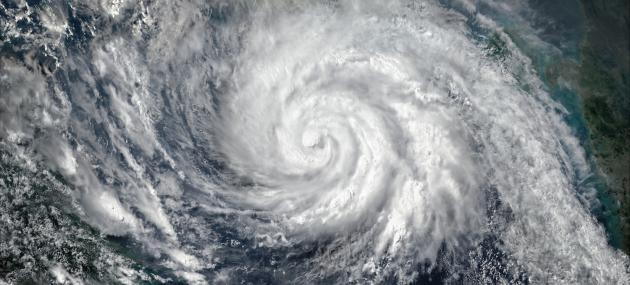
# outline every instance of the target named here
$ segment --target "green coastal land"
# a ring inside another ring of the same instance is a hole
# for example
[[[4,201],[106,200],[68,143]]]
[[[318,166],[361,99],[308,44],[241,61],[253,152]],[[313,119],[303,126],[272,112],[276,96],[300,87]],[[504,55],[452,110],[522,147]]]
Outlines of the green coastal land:
[[[606,184],[607,193],[616,200],[615,210],[620,219],[621,247],[626,253],[630,253],[630,38],[630,0],[581,0],[582,8],[586,22],[586,29],[581,47],[580,60],[577,78],[581,106],[589,131],[589,139],[593,153]]]

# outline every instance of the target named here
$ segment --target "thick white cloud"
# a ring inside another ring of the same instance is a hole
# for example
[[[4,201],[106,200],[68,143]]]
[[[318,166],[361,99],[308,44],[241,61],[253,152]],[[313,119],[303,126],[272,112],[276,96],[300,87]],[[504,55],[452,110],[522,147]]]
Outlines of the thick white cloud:
[[[114,35],[96,39],[88,56],[69,57],[61,69],[74,71],[65,88],[74,113],[46,119],[48,101],[43,84],[10,88],[19,97],[0,97],[7,107],[23,105],[31,92],[37,123],[67,126],[72,144],[55,135],[56,146],[41,145],[40,153],[77,188],[77,194],[87,220],[108,235],[130,234],[177,275],[194,283],[207,282],[200,270],[210,270],[230,256],[217,254],[235,248],[289,252],[305,244],[321,242],[323,250],[304,261],[304,279],[344,275],[346,279],[381,281],[394,274],[402,282],[413,280],[422,264],[436,265],[439,254],[465,254],[489,234],[497,237],[499,248],[517,262],[504,265],[525,270],[533,283],[622,283],[628,281],[626,256],[608,246],[604,231],[576,199],[576,181],[590,172],[578,142],[562,119],[563,109],[549,98],[526,58],[491,19],[478,13],[473,1],[458,1],[466,16],[432,1],[347,1],[310,5],[297,1],[219,2],[208,8],[204,2],[156,3],[150,5],[139,2],[142,17],[135,22],[129,37]],[[479,24],[505,40],[511,56],[498,61],[487,55],[482,43],[475,40],[466,21],[474,16]],[[32,133],[31,116],[18,122],[2,115],[1,138]],[[218,242],[218,233],[198,213],[222,217],[211,221],[242,239]],[[100,1],[115,22],[132,1]],[[37,83],[43,79],[11,66],[9,74]],[[218,279],[237,278],[227,266],[214,276]],[[490,194],[502,205],[503,213],[489,205]]]

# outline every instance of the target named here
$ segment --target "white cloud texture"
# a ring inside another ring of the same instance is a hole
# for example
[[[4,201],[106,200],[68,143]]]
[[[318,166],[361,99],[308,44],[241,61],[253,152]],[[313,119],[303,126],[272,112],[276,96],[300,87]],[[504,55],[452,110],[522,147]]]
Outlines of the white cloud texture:
[[[424,266],[435,267],[443,256],[465,256],[492,235],[496,248],[509,256],[508,272],[524,271],[532,283],[612,284],[628,282],[627,257],[607,244],[604,230],[576,198],[578,180],[590,172],[579,144],[562,118],[564,110],[550,99],[527,59],[491,19],[477,13],[473,1],[461,1],[466,16],[432,1],[420,2],[397,1],[343,1],[309,5],[298,1],[275,1],[196,3],[134,3],[130,1],[100,1],[115,23],[124,19],[121,13],[137,4],[141,17],[131,24],[129,34],[104,36],[92,42],[90,53],[68,57],[56,80],[67,81],[61,94],[71,105],[72,113],[61,112],[64,119],[45,118],[45,112],[35,108],[38,121],[68,129],[53,136],[57,146],[42,145],[40,152],[74,186],[86,220],[108,235],[131,235],[151,254],[191,284],[210,282],[205,273],[218,266],[214,279],[237,280],[247,262],[230,267],[233,251],[282,252],[288,261],[294,255],[304,255],[290,277],[306,281],[329,278],[338,282],[411,282]],[[477,24],[504,39],[512,55],[501,62],[489,56],[466,22],[471,15],[483,20]],[[1,138],[32,133],[32,125],[20,125],[14,112],[0,124]],[[41,95],[45,88],[36,84],[29,87],[11,87],[15,97],[0,97],[5,104],[21,105],[28,92]],[[39,95],[31,97],[33,109],[47,101]],[[304,256],[305,247],[318,243],[317,251]],[[69,278],[63,269],[56,268],[56,278]],[[16,70],[8,75],[30,78],[24,71]],[[32,116],[18,119],[28,123]]]

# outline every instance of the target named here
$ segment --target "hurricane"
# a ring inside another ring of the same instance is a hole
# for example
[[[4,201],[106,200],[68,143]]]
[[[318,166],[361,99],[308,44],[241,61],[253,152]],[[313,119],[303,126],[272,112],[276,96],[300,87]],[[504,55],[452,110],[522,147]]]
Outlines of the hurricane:
[[[61,212],[77,218],[62,236],[86,236],[99,246],[96,272],[105,282],[162,284],[177,281],[189,284],[285,283],[420,284],[431,282],[482,284],[623,284],[630,281],[627,255],[608,244],[606,231],[591,211],[598,203],[593,187],[585,182],[595,171],[567,118],[568,111],[550,95],[526,52],[512,40],[497,18],[481,9],[506,12],[528,8],[517,1],[297,1],[129,1],[56,2],[45,8],[25,6],[28,11],[38,11],[42,33],[28,33],[29,39],[47,48],[24,56],[29,66],[4,57],[1,62],[0,132],[3,159],[56,182],[55,190],[70,198]],[[61,284],[89,284],[96,279],[80,266],[48,260],[45,271]],[[499,48],[487,45],[489,37],[504,44]],[[78,41],[63,40],[71,29]]]

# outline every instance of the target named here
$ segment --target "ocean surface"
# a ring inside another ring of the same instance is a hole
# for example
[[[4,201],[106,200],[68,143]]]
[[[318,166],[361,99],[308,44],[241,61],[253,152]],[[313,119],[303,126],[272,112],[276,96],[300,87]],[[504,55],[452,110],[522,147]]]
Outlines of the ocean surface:
[[[578,95],[578,67],[586,26],[579,1],[464,1],[261,1],[102,1],[2,1],[0,18],[0,282],[11,284],[443,284],[622,284],[630,282],[628,257],[620,250],[619,216],[596,165]]]

